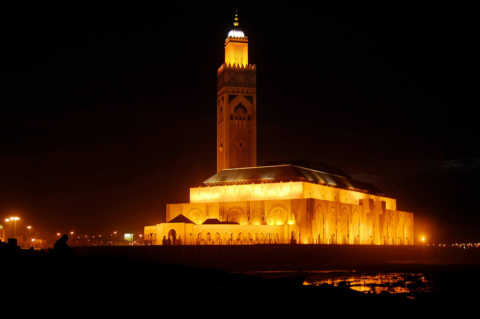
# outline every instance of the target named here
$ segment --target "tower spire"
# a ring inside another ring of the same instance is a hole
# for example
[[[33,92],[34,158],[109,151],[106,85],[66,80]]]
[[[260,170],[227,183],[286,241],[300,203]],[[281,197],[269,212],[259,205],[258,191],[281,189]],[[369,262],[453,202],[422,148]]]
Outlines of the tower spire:
[[[256,130],[256,67],[249,65],[248,56],[248,39],[239,28],[238,13],[235,9],[234,27],[228,34],[225,44],[225,61],[217,72],[217,173],[224,169],[243,167],[255,167],[257,163],[256,147],[257,143]]]
[[[233,23],[235,27],[238,27],[239,25],[238,18],[237,9],[235,9],[235,14],[234,23]]]

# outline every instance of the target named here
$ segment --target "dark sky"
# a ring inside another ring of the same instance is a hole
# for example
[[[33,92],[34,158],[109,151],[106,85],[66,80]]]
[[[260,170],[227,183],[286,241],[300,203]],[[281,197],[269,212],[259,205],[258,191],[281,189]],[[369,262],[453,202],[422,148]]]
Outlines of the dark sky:
[[[216,71],[224,59],[224,40],[232,26],[234,11],[238,7],[240,27],[249,38],[249,62],[257,65],[258,163],[286,159],[309,159],[340,167],[354,178],[372,183],[397,200],[398,210],[414,212],[417,230],[423,232],[433,241],[480,241],[478,205],[480,174],[479,121],[475,112],[478,107],[478,53],[476,49],[478,22],[472,1],[429,1],[403,2],[325,1],[305,2],[241,1],[241,5],[227,1],[179,1],[171,5],[114,1],[84,1],[49,4],[31,1],[3,10],[0,28],[2,57],[0,115],[0,218],[15,214],[22,218],[17,227],[23,230],[27,224],[44,231],[107,234],[113,231],[141,233],[144,226],[164,222],[166,203],[189,202],[189,187],[196,187],[216,172]]]

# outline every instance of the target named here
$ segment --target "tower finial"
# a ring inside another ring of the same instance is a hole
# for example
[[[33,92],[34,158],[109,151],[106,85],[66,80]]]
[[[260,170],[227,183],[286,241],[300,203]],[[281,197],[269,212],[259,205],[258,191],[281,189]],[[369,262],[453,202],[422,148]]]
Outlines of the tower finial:
[[[235,11],[234,26],[237,27],[238,27],[239,23],[238,24],[238,19],[237,8]]]

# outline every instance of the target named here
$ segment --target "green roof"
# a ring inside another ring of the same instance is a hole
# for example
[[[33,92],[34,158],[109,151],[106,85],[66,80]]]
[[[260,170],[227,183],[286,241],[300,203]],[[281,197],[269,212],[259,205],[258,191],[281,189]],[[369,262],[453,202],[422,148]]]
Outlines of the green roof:
[[[317,166],[314,168],[303,167],[291,164],[281,164],[277,165],[239,168],[224,169],[203,182],[206,186],[211,186],[237,184],[244,184],[259,183],[300,181],[314,183],[338,188],[384,196],[383,192],[371,184],[353,179],[342,171],[336,168],[329,166],[324,166],[325,170],[320,170],[321,166]]]

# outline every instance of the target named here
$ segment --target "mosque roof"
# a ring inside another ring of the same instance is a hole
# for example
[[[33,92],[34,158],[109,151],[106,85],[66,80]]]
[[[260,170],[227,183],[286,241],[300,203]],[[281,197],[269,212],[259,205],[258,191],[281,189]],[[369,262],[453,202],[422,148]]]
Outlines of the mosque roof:
[[[171,220],[166,223],[190,223],[195,224],[191,220],[184,216],[185,215],[180,214]]]
[[[237,168],[224,169],[203,182],[206,186],[212,186],[238,184],[242,184],[298,181],[314,183],[338,188],[367,193],[384,196],[383,192],[371,184],[353,179],[341,170],[332,166],[321,163],[305,161],[300,160],[298,161],[289,161],[277,164],[281,162],[270,162],[268,166]],[[299,166],[301,163],[309,167]]]
[[[264,166],[271,166],[276,165],[289,164],[301,167],[319,171],[348,178],[352,177],[339,168],[320,162],[313,161],[304,159],[298,159],[296,160],[289,160],[275,161],[267,162]]]

